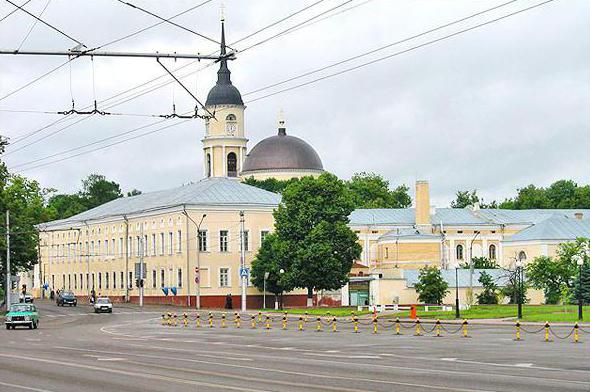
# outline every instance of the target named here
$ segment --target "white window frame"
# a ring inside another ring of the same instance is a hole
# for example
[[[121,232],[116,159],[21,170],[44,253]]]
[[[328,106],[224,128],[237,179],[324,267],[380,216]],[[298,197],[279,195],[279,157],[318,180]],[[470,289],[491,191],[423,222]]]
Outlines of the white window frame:
[[[226,229],[220,229],[219,232],[219,252],[222,253],[229,253],[230,251],[229,242],[230,244],[230,231]],[[226,232],[227,233],[225,243],[225,250],[222,250],[222,232]]]
[[[230,288],[232,287],[231,278],[231,268],[227,266],[220,266],[218,269],[218,287],[223,288]],[[221,271],[225,269],[227,269],[227,285],[222,285],[221,282]]]
[[[208,252],[209,250],[209,233],[207,229],[200,229],[197,236],[197,241],[198,251],[201,252]],[[204,238],[203,244],[204,246],[202,250],[201,248],[201,233],[204,233],[203,239]]]

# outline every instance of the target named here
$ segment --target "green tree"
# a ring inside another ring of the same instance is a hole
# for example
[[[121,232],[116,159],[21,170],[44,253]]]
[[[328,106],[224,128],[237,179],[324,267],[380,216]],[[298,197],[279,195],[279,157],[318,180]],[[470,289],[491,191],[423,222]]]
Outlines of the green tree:
[[[289,291],[293,289],[288,280],[283,278],[284,274],[280,274],[280,270],[289,271],[291,268],[290,260],[284,247],[284,243],[280,241],[276,233],[272,233],[267,235],[252,262],[251,267],[251,283],[261,291],[264,291],[264,277],[265,273],[270,274],[266,280],[266,290],[272,293],[276,296],[280,295],[284,291]]]
[[[83,198],[86,200],[87,209],[90,209],[123,196],[121,192],[120,185],[113,181],[108,181],[104,175],[94,174],[90,174],[87,178],[82,180],[83,187],[79,194]]]
[[[353,175],[350,181],[347,182],[348,189],[350,190],[356,208],[406,208],[410,206],[412,201],[408,193],[409,189],[406,185],[401,185],[391,191],[389,182],[380,175],[373,173],[360,172]]]
[[[80,213],[86,211],[88,208],[86,204],[86,200],[77,194],[57,194],[50,197],[47,206],[51,219],[64,219]]]
[[[135,189],[131,189],[133,190],[127,192],[127,197],[130,197],[140,195],[142,194],[142,191],[138,190],[134,188]]]
[[[348,217],[354,208],[354,203],[346,185],[333,174],[324,173],[318,177],[304,177],[291,183],[284,189],[281,203],[274,214],[276,231],[280,244],[292,262],[286,270],[282,282],[291,287],[307,288],[308,294],[308,303],[310,303],[314,290],[329,290],[338,289],[348,282],[348,276],[354,260],[359,258],[361,251],[356,234],[347,227]]]
[[[532,288],[543,290],[546,304],[557,304],[561,298],[562,292],[562,287],[571,287],[574,275],[576,270],[574,263],[570,260],[559,258],[554,259],[547,256],[539,256],[529,263],[526,268],[528,280]]]
[[[472,268],[477,269],[494,269],[499,268],[499,266],[495,260],[491,260],[485,257],[473,257],[472,259],[474,267]],[[460,267],[464,269],[468,269],[471,267],[469,261],[466,261],[462,263],[461,262]]]
[[[275,193],[282,193],[285,188],[291,183],[297,181],[297,178],[286,180],[278,180],[275,178],[268,178],[264,180],[257,180],[252,176],[245,179],[243,183],[263,189]]]
[[[575,293],[575,298],[571,298],[571,301],[577,303],[580,295],[582,299],[582,303],[586,305],[590,304],[590,264],[587,260],[582,266],[581,275],[581,288],[580,285],[580,279],[579,272],[576,273],[576,277],[573,283],[574,288],[572,289]]]
[[[526,293],[529,285],[525,276],[522,286],[520,284],[518,274],[516,270],[511,271],[507,271],[507,282],[505,286],[501,288],[500,292],[502,296],[509,298],[509,304],[517,304],[519,296],[521,298],[523,304],[528,302],[530,300],[526,297]]]
[[[448,283],[444,280],[440,271],[436,266],[426,266],[420,270],[418,281],[415,285],[415,289],[418,294],[418,298],[422,303],[431,304],[441,304],[446,294],[449,292],[448,287]]]
[[[483,289],[482,293],[477,295],[477,299],[479,304],[498,304],[498,292],[497,294],[498,287],[494,281],[491,275],[482,270],[478,279],[478,280],[482,285]]]
[[[457,191],[455,200],[451,201],[451,208],[464,208],[468,206],[474,205],[475,203],[479,203],[480,200],[475,189],[471,191]]]

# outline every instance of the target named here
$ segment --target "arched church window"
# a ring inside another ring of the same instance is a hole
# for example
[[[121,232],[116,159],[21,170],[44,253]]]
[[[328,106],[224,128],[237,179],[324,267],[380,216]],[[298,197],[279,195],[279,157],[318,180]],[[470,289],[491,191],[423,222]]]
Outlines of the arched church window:
[[[206,160],[206,169],[207,177],[211,177],[212,173],[211,172],[211,154],[209,153],[207,153]]]
[[[524,251],[520,251],[518,255],[518,259],[522,262],[526,261],[527,257],[525,252]]]
[[[489,250],[488,255],[490,260],[495,260],[496,258],[496,245],[492,244],[489,246]]]
[[[234,114],[230,114],[226,116],[226,121],[236,121],[236,116]]]
[[[456,248],[456,256],[457,260],[463,260],[464,256],[463,247],[463,245],[457,245]]]
[[[235,153],[234,152],[230,152],[227,156],[227,176],[230,177],[237,177],[237,158]]]

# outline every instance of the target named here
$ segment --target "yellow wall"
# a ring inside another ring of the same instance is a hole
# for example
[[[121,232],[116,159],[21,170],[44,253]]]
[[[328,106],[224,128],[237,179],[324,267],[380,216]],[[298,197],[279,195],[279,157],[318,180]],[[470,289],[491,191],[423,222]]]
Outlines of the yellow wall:
[[[429,189],[429,185],[427,181],[416,181],[416,218],[415,220],[417,225],[431,225],[430,218],[430,206]]]

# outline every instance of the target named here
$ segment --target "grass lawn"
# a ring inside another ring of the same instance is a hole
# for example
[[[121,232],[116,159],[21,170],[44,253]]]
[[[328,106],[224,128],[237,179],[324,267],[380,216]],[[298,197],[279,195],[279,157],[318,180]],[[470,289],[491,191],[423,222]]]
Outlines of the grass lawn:
[[[573,322],[577,321],[577,316],[578,309],[577,305],[523,305],[523,321]],[[475,305],[469,310],[461,310],[461,318],[472,319],[492,319],[515,318],[517,314],[517,305]],[[449,312],[434,311],[426,312],[418,307],[417,312],[418,318],[426,318],[455,319],[455,314],[454,310]],[[584,306],[584,320],[590,322],[590,306]],[[403,318],[409,317],[409,312],[401,312],[392,316]]]
[[[282,313],[286,312],[289,314],[302,314],[302,316],[306,312],[310,315],[314,315],[325,316],[330,315],[340,317],[347,316],[351,316],[353,311],[358,315],[368,314],[371,312],[367,311],[358,312],[355,307],[350,307],[324,308],[320,307],[318,308],[291,308],[282,310],[268,309],[264,309],[260,311],[265,312]]]

